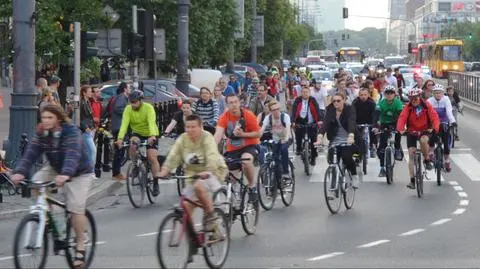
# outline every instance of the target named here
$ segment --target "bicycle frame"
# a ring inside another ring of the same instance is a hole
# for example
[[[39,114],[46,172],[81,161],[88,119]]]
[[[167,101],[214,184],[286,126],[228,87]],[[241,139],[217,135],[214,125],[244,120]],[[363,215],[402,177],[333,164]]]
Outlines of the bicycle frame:
[[[176,212],[182,215],[182,219],[183,221],[181,234],[179,239],[180,241],[182,237],[185,232],[187,232],[187,236],[188,236],[190,241],[194,243],[197,248],[201,246],[204,242],[204,240],[203,233],[197,234],[199,233],[195,232],[194,226],[190,215],[186,209],[185,202],[187,202],[203,209],[204,209],[203,205],[200,203],[192,200],[184,196],[181,196],[180,201],[180,207],[181,211],[179,212],[178,208],[174,208]]]
[[[371,125],[369,124],[360,124],[356,126],[358,127],[356,128],[360,128],[362,132],[362,143],[366,144],[365,145],[365,152],[362,153],[366,155],[364,156],[369,156],[370,147],[370,129]]]

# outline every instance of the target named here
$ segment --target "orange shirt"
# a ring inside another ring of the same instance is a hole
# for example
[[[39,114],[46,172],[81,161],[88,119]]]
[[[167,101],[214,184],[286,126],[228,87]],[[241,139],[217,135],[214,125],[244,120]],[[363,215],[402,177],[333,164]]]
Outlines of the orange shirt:
[[[228,136],[233,136],[233,132],[237,123],[240,119],[240,117],[234,115],[229,111],[225,111],[220,117],[216,125],[225,129],[225,133],[227,136],[227,152],[229,152],[241,149],[247,146],[259,144],[260,143],[259,138],[238,138],[234,139],[228,138]],[[246,127],[244,132],[259,132],[261,128],[260,127],[257,121],[257,118],[254,113],[246,109],[242,109],[244,119]]]

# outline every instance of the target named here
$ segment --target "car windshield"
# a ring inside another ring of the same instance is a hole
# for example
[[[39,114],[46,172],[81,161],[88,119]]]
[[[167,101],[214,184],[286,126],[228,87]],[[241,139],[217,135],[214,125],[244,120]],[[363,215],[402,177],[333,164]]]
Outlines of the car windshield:
[[[318,81],[319,80],[332,80],[332,74],[331,76],[330,72],[312,72],[312,78],[313,78]]]
[[[403,58],[388,58],[384,59],[384,65],[387,67],[389,67],[393,65],[394,64],[405,64],[405,62]]]
[[[442,60],[449,61],[459,61],[461,58],[461,50],[460,46],[443,46],[442,49]]]

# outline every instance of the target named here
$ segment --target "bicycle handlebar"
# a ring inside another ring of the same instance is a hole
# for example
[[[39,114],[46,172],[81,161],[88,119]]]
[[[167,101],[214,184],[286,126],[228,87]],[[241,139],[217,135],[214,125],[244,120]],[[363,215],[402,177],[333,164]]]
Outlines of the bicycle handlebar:
[[[149,145],[148,140],[141,140],[140,143],[134,143],[132,144],[137,144],[139,146],[145,146]],[[128,141],[126,141],[122,143],[121,147],[126,147],[130,146],[131,143]]]
[[[225,162],[230,163],[240,163],[246,161],[250,161],[253,159],[249,158],[232,158],[224,157]]]
[[[27,180],[25,180],[18,183],[29,188],[33,189],[48,188],[52,188],[56,187],[56,182],[54,181],[35,182],[34,182]],[[71,179],[69,179],[65,182],[71,182]]]

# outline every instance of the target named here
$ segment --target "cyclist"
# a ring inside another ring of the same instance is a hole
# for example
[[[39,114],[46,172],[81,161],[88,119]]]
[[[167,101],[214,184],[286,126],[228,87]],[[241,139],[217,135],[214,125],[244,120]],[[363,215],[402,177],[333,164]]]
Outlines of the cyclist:
[[[260,138],[260,142],[261,141],[271,140],[272,138],[271,127],[269,126],[263,128],[263,123],[266,117],[267,118],[269,114],[270,116],[270,112],[268,104],[270,103],[269,101],[265,101],[264,106],[264,111],[257,115],[257,121],[260,127],[262,127],[262,134]]]
[[[433,89],[433,96],[428,99],[428,101],[433,107],[437,113],[441,123],[451,124],[454,126],[456,125],[456,121],[453,115],[452,106],[449,97],[445,95],[445,90],[443,86],[437,83]],[[443,143],[444,159],[445,164],[444,166],[446,171],[449,172],[451,171],[451,167],[449,157],[450,152],[449,141],[449,134],[448,129],[444,130],[441,124],[439,134],[434,134],[430,140],[430,159],[433,155],[434,144],[440,137]]]
[[[427,79],[422,88],[423,94],[422,92],[422,97],[424,100],[428,100],[429,98],[433,96],[433,90],[436,84],[435,83],[432,79]]]
[[[33,176],[32,182],[42,182],[54,179],[58,187],[63,186],[66,194],[66,202],[68,211],[72,213],[72,221],[76,237],[76,252],[74,264],[75,268],[83,268],[85,261],[85,249],[83,236],[85,229],[85,208],[89,190],[93,180],[93,163],[89,161],[88,151],[86,150],[84,140],[78,127],[71,123],[63,109],[58,105],[47,105],[41,109],[41,122],[37,127],[35,135],[28,145],[26,150],[13,172],[11,179],[16,184],[25,179],[29,174],[36,161],[44,154],[48,163]]]
[[[318,145],[322,143],[323,135],[327,132],[327,139],[330,141],[331,145],[335,145],[343,143],[346,143],[350,146],[338,148],[338,156],[341,156],[343,163],[352,175],[352,184],[354,188],[359,188],[359,183],[356,168],[356,164],[353,158],[353,154],[355,150],[354,145],[353,147],[355,137],[356,127],[356,115],[355,110],[352,106],[345,103],[345,96],[341,93],[335,93],[332,99],[332,103],[326,108],[326,114],[324,123],[320,129],[318,137],[317,136]],[[328,160],[330,164],[333,157],[331,151],[328,154]]]
[[[414,157],[417,147],[417,141],[420,141],[421,150],[423,154],[425,166],[427,170],[431,170],[433,168],[429,154],[429,137],[432,131],[438,132],[440,122],[437,114],[431,105],[426,101],[421,98],[422,90],[418,88],[412,88],[409,93],[409,101],[400,114],[397,124],[397,130],[400,134],[404,134],[408,128],[407,140],[407,144],[409,155],[409,167],[410,183],[406,186],[411,189],[415,189],[414,166]]]
[[[256,115],[258,115],[265,110],[265,103],[267,103],[274,99],[274,97],[270,96],[267,92],[265,85],[259,84],[256,88],[257,92],[257,96],[253,99],[251,99],[249,110],[255,114]]]
[[[369,124],[373,125],[375,121],[375,116],[376,110],[375,112],[376,105],[375,101],[369,97],[369,92],[367,88],[361,88],[359,92],[359,96],[354,100],[352,105],[355,109],[356,115],[356,125],[365,124]],[[377,144],[375,135],[373,135],[373,132],[370,132],[370,139],[371,157],[374,158],[375,151]],[[359,137],[363,136],[363,132]],[[367,152],[362,152],[363,155]],[[365,157],[369,156],[362,156]]]
[[[380,136],[380,141],[378,149],[378,154],[380,162],[380,170],[379,177],[385,177],[386,173],[384,165],[384,154],[390,134],[390,130],[396,128],[396,124],[399,116],[403,109],[403,103],[396,96],[396,90],[395,86],[389,85],[384,89],[384,98],[378,103],[376,108],[378,111],[379,117],[378,121],[381,129],[386,130]],[[401,135],[396,133],[395,138],[395,149],[394,158],[397,160],[403,160],[403,153],[401,149]],[[375,133],[378,129],[373,129]]]
[[[204,129],[208,131],[213,134],[215,133],[215,125],[218,120],[219,116],[219,107],[216,101],[212,99],[212,95],[210,90],[206,87],[202,87],[200,90],[201,98],[196,102],[192,106],[192,110],[195,114],[199,115],[202,120],[204,125]]]
[[[120,147],[127,132],[127,129],[131,129],[132,133],[130,141],[139,140],[148,140],[147,151],[147,156],[152,168],[152,174],[154,178],[152,194],[156,197],[159,193],[158,176],[160,171],[160,167],[157,159],[158,151],[157,137],[159,134],[159,130],[156,124],[156,116],[154,108],[151,104],[143,102],[143,93],[139,91],[133,91],[128,98],[130,103],[124,110],[120,129],[116,143]],[[128,154],[133,157],[136,153],[131,149]]]
[[[451,102],[453,110],[453,114],[455,118],[455,120],[457,120],[458,112],[460,111],[461,114],[462,106],[461,101],[459,96],[452,86],[450,86],[446,88],[447,94]],[[459,140],[458,131],[458,121],[456,126],[454,126],[455,130],[455,135],[454,139],[457,141]]]
[[[302,141],[305,135],[305,128],[295,128],[296,125],[296,124],[300,124],[305,125],[310,124],[317,123],[317,125],[321,124],[322,119],[321,116],[317,101],[312,97],[310,95],[310,89],[308,86],[304,86],[301,92],[301,96],[296,98],[292,106],[291,118],[293,122],[292,126],[295,130],[296,143],[297,149],[296,155],[300,155],[303,150]],[[310,163],[313,167],[316,163],[317,151],[315,148],[314,143],[316,142],[318,126],[311,126],[307,128],[307,132],[310,142],[310,147],[312,155],[311,158]]]
[[[185,132],[185,125],[186,117],[187,117],[193,114],[192,109],[192,101],[188,100],[184,100],[182,103],[181,110],[174,113],[170,123],[166,128],[164,132],[167,136],[168,135],[176,128],[176,133],[179,135]]]
[[[159,176],[164,177],[168,176],[171,171],[177,167],[183,165],[186,176],[198,175],[203,180],[198,180],[194,182],[187,182],[187,186],[183,192],[186,197],[194,201],[199,200],[204,207],[205,212],[204,216],[205,230],[211,230],[215,229],[215,225],[214,220],[218,217],[214,215],[214,209],[211,195],[222,186],[219,181],[223,181],[228,172],[224,159],[218,151],[214,137],[207,131],[203,130],[201,118],[197,115],[190,115],[186,117],[185,129],[185,133],[179,136],[169,153],[161,169]],[[184,204],[189,216],[193,216],[194,205],[188,202]]]
[[[276,162],[281,163],[282,171],[282,178],[289,178],[288,160],[289,160],[288,154],[288,150],[290,137],[290,129],[291,125],[290,118],[288,114],[280,111],[280,104],[277,100],[272,100],[268,105],[270,113],[271,114],[267,115],[263,121],[261,132],[263,134],[267,129],[271,129],[272,138],[276,143],[274,144],[273,153]]]
[[[249,193],[249,198],[250,202],[256,202],[257,192],[255,185],[256,176],[255,173],[254,160],[258,154],[258,149],[259,139],[261,135],[260,131],[260,127],[257,121],[255,114],[248,110],[240,107],[240,101],[238,96],[229,95],[226,100],[229,109],[221,115],[216,127],[215,138],[216,143],[219,144],[225,134],[227,138],[226,151],[225,157],[236,159],[242,158],[251,160],[241,162],[241,168],[237,164],[229,164],[229,170],[237,170],[242,169],[248,181]]]

